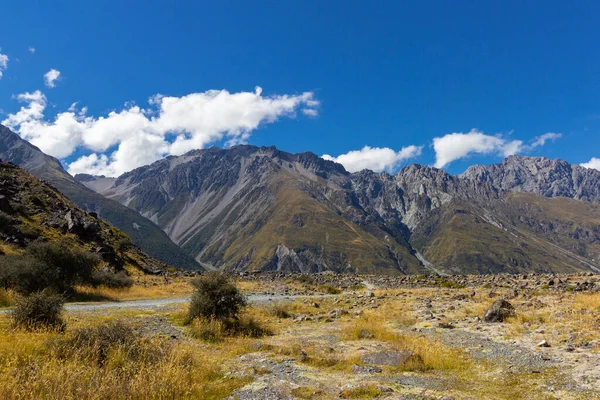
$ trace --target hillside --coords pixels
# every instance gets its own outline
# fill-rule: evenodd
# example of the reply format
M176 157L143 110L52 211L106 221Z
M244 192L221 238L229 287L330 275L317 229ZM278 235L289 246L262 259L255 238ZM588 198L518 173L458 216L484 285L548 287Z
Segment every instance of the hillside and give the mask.
M127 266L134 267L147 272L157 272L163 270L166 266L143 252L131 244L127 235L98 218L95 213L86 213L51 186L39 180L14 164L0 161L0 254L4 254L18 252L29 243L35 241L51 241L65 243L70 247L79 248L100 255L105 263L115 269L121 269Z
M38 178L48 182L84 210L89 212L93 212L129 236L134 244L138 246L145 252L166 264L181 268L194 269L201 268L196 262L171 241L167 235L156 225L132 210L114 201L108 199L87 188L78 182L65 171L58 160L41 152L38 148L24 140L4 126L0 125L0 159L11 162L23 168Z
M312 153L291 154L273 148L242 145L225 150L217 148L193 151L178 157L169 157L115 178L76 176L88 187L135 210L160 226L184 250L206 267L236 270L258 270L317 271L326 269L349 272L400 273L429 273L569 272L596 270L600 265L598 212L594 205L580 200L597 201L600 173L557 160L529 157L510 157L499 165L484 167L475 166L460 176L452 176L442 170L418 165L405 167L395 175L365 171L350 174L340 165L320 158ZM564 206L570 207L573 216L561 211ZM544 224L558 228L540 229ZM569 195L570 199L554 197Z

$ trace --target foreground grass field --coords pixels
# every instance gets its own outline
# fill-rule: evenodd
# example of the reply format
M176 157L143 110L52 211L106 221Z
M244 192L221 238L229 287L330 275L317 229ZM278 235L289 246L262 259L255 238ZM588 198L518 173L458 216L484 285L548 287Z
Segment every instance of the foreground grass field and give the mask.
M232 335L206 320L186 325L186 305L170 305L154 311L128 310L69 311L64 314L67 326L65 332L28 332L11 328L8 314L0 314L0 398L45 399L141 399L298 398L302 399L361 398L408 398L439 399L445 396L455 399L600 399L599 349L600 293L544 292L524 293L510 300L517 310L517 317L500 324L485 324L478 320L497 297L512 295L510 290L498 290L491 298L489 289L450 288L440 287L367 291L359 288L329 297L302 298L253 304L244 311L243 319L253 321L271 334L266 336ZM185 294L185 280L160 283L155 276L142 285L123 291L104 292L107 298L124 299ZM251 283L241 285L247 292L260 291L305 290L296 282ZM104 335L97 332L116 323L123 327ZM537 347L545 339L551 347Z

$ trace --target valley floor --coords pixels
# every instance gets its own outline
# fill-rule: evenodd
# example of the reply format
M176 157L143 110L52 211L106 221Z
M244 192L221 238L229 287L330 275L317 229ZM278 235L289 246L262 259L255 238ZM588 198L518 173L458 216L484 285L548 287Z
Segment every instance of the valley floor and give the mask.
M183 323L188 292L183 278L146 285L148 297L164 298L150 306L138 296L144 291L137 288L138 297L116 292L110 296L128 307L113 307L114 302L72 306L66 312L67 330L118 320L134 327L145 340L173 351L159 362L148 362L140 366L120 356L108 355L107 362L101 365L90 365L80 360L61 357L49 350L48 344L66 334L47 332L31 333L11 330L7 314L0 314L0 398L157 398L306 399L356 398L409 399L600 399L600 292L553 289L543 278L531 276L521 279L520 289L501 279L490 285L484 280L469 287L449 280L431 281L424 278L413 279L403 287L367 277L352 277L349 285L335 277L324 283L292 278L243 279L238 284L249 296L252 303L247 312L273 333L261 338L225 337L213 342L197 340ZM506 298L516 308L517 316L503 323L485 323L480 320L487 309L497 298ZM570 285L596 279L585 277L569 277Z

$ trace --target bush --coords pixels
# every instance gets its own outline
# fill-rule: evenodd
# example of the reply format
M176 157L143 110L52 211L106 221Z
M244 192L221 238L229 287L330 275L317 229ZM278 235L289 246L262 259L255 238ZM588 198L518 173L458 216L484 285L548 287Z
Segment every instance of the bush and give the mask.
M104 286L109 288L118 289L128 288L132 287L134 283L132 279L129 277L125 271L121 271L117 273L112 272L104 269L105 270L94 271L92 275L92 284L95 286Z
M11 305L12 305L13 300L12 299L12 294L8 290L0 288L0 307L7 307Z
M60 280L70 287L78 283L90 283L93 271L102 261L98 255L88 252L69 248L66 244L52 243L31 243L26 250L26 254L30 255L40 261L45 263L52 268L57 270L57 273Z
M20 294L25 295L47 289L57 293L73 292L73 285L91 283L94 269L101 261L97 255L84 251L69 249L66 245L53 243L32 243L27 248L24 255L10 255L0 256L0 287L14 290Z
M116 245L117 249L118 252L122 253L130 249L133 245L130 239L128 238L123 238L118 240Z
M230 319L237 319L240 311L246 305L246 301L244 297L226 275L218 272L211 272L203 276L194 279L191 284L197 289L193 294L188 313L188 320L190 321L196 318L223 320Z
M14 327L27 329L28 330L49 329L64 330L65 324L61 316L64 300L61 296L42 291L30 295L26 297L18 297L15 303L15 307L11 312L11 319Z

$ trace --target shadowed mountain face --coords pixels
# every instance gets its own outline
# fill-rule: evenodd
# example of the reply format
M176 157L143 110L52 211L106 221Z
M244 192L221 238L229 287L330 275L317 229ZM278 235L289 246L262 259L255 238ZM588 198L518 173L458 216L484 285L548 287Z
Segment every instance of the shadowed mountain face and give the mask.
M4 126L0 125L0 159L11 162L23 168L38 178L48 182L84 210L90 212L95 212L102 218L118 228L129 236L134 244L150 255L169 265L184 268L191 268L196 269L201 267L190 256L186 254L176 245L170 239L160 228L134 211L89 189L77 181L65 171L58 160L41 152L38 148L24 140Z
M600 172L571 165L563 161L532 157L510 157L498 165L470 167L463 175L452 176L441 170L418 165L408 166L395 175L366 171L350 174L339 164L324 160L311 153L289 154L270 147L257 147L243 145L224 150L217 148L193 151L178 157L170 157L114 178L84 175L75 177L90 188L135 210L161 227L175 243L206 267L234 270L270 270L316 271L325 270L388 273L418 273L432 271L447 273L471 273L541 271L565 272L600 268L600 198Z

